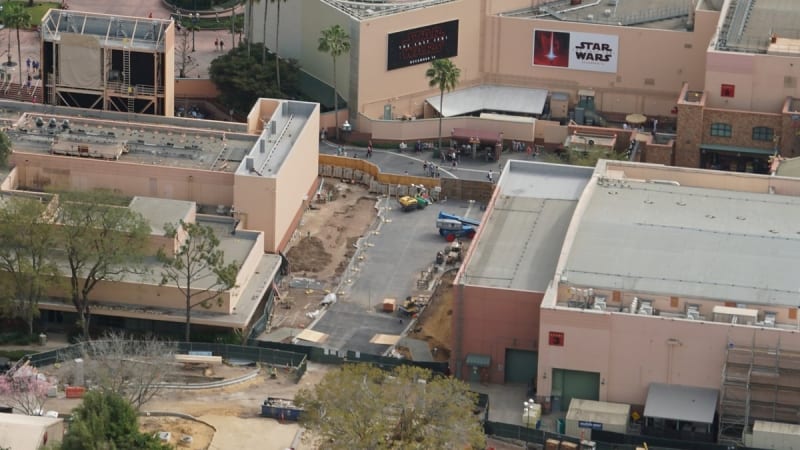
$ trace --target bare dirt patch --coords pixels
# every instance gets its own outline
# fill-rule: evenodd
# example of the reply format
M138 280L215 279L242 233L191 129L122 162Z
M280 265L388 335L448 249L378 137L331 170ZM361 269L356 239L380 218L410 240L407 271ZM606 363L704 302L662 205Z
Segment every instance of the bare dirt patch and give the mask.
M422 313L413 331L409 333L409 337L427 341L435 361L448 361L451 353L450 344L452 340L452 333L451 320L454 290L452 284L457 273L454 269L442 275L440 284L432 296L429 304Z
M149 434L154 434L160 432L170 432L170 440L165 442L176 448L194 450L202 450L207 449L210 445L214 436L214 429L210 426L202 422L186 419L174 417L140 417L140 430ZM184 436L191 436L191 442L181 441Z
M272 329L282 327L303 328L309 325L313 319L307 314L315 310L325 295L335 290L342 275L354 254L358 240L367 233L377 217L376 206L377 199L369 194L364 186L340 182L335 179L323 179L323 191L320 196L325 202L316 202L304 213L295 238L289 245L286 254L289 261L290 274L281 286L282 297L274 313L271 325ZM298 278L314 280L313 287L291 287L289 281Z

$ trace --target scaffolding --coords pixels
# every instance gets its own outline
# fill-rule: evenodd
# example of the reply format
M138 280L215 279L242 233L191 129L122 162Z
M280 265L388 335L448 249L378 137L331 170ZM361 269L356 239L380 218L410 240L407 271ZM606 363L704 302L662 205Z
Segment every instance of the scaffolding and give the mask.
M755 331L750 344L740 345L729 340L723 369L718 434L718 442L722 444L735 445L743 445L745 436L751 433L754 422L758 420L796 424L800 422L800 352L781 349L780 333L772 343L758 343Z
M42 20L41 32L44 85L46 102L50 104L133 113L161 115L171 115L171 98L174 68L170 65L172 48L166 44L171 43L174 27L171 21L151 18L123 17L73 11L51 10ZM73 54L76 47L87 48L90 56L93 48L97 48L98 67L99 71L92 75L93 60L84 63L86 75L76 78L76 66L73 60L65 59L64 55Z

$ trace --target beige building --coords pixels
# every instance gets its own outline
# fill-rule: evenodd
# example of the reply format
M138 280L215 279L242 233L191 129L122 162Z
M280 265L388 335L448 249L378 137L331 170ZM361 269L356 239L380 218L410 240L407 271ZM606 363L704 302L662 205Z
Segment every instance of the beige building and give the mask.
M601 162L582 186L568 179L563 167L511 160L503 172L481 228L457 278L457 296L453 311L454 341L454 367L458 376L467 378L473 365L486 372L490 381L519 381L507 378L518 348L535 355L532 388L542 403L555 410L564 410L573 398L627 403L646 417L648 411L668 411L669 417L656 416L644 426L651 435L739 443L750 438L755 419L798 424L796 383L800 362L800 323L797 279L792 264L800 244L792 227L800 201L800 181L790 178L609 161ZM500 233L496 227L512 227L526 244L510 251L506 264L485 266L485 279L474 276L485 257L511 245L510 233ZM710 416L696 417L689 407L657 407L660 402L682 397L711 408ZM522 281L553 275L537 289L521 285L513 295L497 283L511 275ZM568 218L553 223L552 216L573 183ZM673 390L650 399L655 386L661 385ZM522 208L526 198L540 198L538 207ZM530 251L542 255L529 261L525 256ZM534 339L528 334L531 328L539 333ZM717 425L719 436L710 435Z
M181 220L206 224L216 231L227 259L241 264L235 288L223 293L221 303L193 313L192 322L214 328L247 329L269 312L267 301L284 260L279 254L291 238L309 199L318 186L318 104L261 98L251 111L244 125L182 118L137 116L134 122L117 113L99 112L92 114L69 108L26 108L15 102L3 103L3 118L13 145L10 170L0 186L6 194L18 194L22 191L109 189L133 199L129 207L145 216L152 228L150 250L177 245L163 240L163 225ZM92 294L95 325L120 327L130 330L153 331L169 329L168 323L185 321L180 293L174 287L160 286L156 274L144 274L99 283ZM63 292L52 292L52 300L39 304L46 322L67 323L74 308Z
M429 87L424 73L432 59L449 56L462 71L457 90L444 95L445 130L462 128L491 133L505 132L505 139L533 141L554 147L563 146L568 118L581 124L621 127L628 113L644 114L645 128L665 132L662 136L639 136L643 148L634 157L647 162L767 174L770 158L776 151L786 156L800 155L800 143L796 135L800 120L794 98L798 98L798 37L794 25L800 17L800 7L785 0L658 0L638 2L515 0L435 0L359 2L332 0L316 0L283 4L280 19L280 55L299 60L310 83L332 85L332 59L316 51L319 31L337 23L351 36L352 50L337 61L338 92L347 102L351 124L374 139L404 140L436 137L439 93ZM277 11L264 2L254 2L252 39L275 49ZM513 121L477 117L483 112L537 118L532 130ZM498 100L502 107L494 106L487 98ZM332 105L332 94L322 102ZM268 21L264 38L264 16Z
M16 450L38 450L56 445L62 442L65 430L63 418L55 418L2 413L0 417L0 447Z

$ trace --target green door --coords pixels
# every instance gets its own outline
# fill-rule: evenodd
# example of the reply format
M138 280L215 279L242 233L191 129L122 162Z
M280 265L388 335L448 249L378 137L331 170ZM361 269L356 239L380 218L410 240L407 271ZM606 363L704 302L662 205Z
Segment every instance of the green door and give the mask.
M527 384L536 381L538 363L538 352L515 349L506 349L505 356L505 383L522 383Z
M553 369L553 377L552 390L555 397L560 391L560 409L564 411L568 410L572 398L576 398L588 400L599 400L600 374L595 372L589 372L560 369Z

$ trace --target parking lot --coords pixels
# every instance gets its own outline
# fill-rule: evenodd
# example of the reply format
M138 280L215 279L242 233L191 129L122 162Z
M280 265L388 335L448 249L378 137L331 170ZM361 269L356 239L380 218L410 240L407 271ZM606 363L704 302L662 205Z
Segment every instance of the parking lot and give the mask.
M397 313L386 313L379 309L384 298L394 298L399 303L415 293L417 281L421 272L433 264L437 251L443 250L447 243L438 233L436 226L436 217L440 211L472 218L480 218L483 212L477 203L454 201L433 204L424 209L407 212L402 212L394 198L383 198L379 206L381 216L369 234L359 242L359 249L342 286L340 300L326 311L310 329L329 335L321 345L335 350L351 350L374 354L383 354L391 346L369 342L375 334L399 335L408 328L410 322Z

